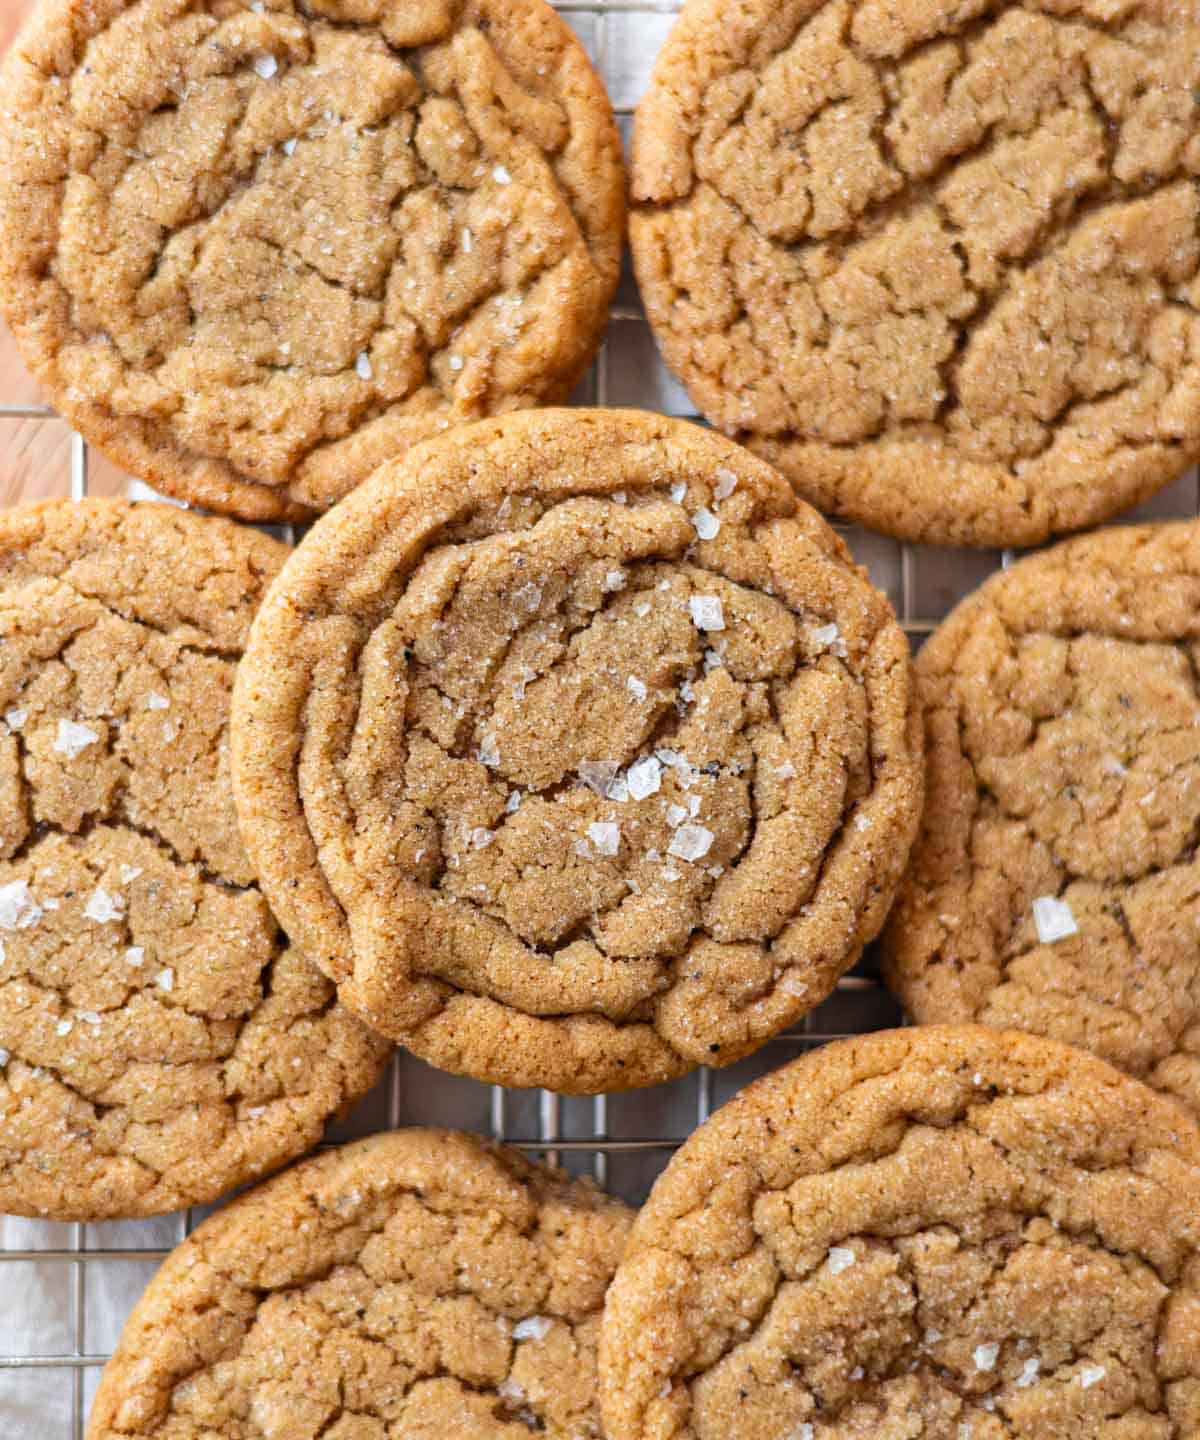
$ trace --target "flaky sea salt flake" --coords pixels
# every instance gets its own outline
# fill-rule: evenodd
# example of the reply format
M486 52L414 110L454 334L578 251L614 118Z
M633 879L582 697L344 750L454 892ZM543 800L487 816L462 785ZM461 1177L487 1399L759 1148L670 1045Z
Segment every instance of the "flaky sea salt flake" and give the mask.
M608 857L617 856L620 846L620 829L617 824L610 822L595 822L588 825L587 834L598 854Z
M1022 1373L1015 1381L1018 1388L1028 1388L1036 1382L1040 1368L1040 1361L1036 1358L1031 1358L1024 1362Z
M6 712L4 716L5 721L10 731L17 732L22 730L28 718L28 712L20 708L13 708Z
M66 755L70 759L75 759L89 746L98 742L100 738L99 734L86 725L78 722L60 719L58 723L56 736L53 749L58 753Z
M811 638L815 644L828 647L834 645L840 637L840 632L836 623L830 623L814 629L811 633Z
M150 711L160 711L168 709L170 705L169 698L153 692L146 696L146 709Z
M987 1372L994 1368L998 1357L1000 1346L996 1343L989 1343L976 1346L973 1353L974 1364L977 1370Z
M721 631L725 628L722 602L718 596L708 595L700 595L689 598L689 608L692 621L696 628L704 632Z
M668 849L669 854L689 862L694 862L703 858L709 851L715 838L714 833L702 825L686 824L680 826L675 832Z
M702 508L693 515L692 522L698 537L702 540L706 541L714 539L720 530L720 521L716 515L706 508Z
M120 920L124 918L124 907L120 896L111 896L103 887L98 886L88 900L83 913L88 919L101 924Z
M355 369L358 377L364 381L369 381L373 379L373 369L371 360L368 352L363 351L358 354L355 363Z
M512 1338L518 1342L528 1340L540 1341L548 1334L553 1323L549 1318L542 1316L533 1316L517 1322L512 1331Z
M486 768L495 769L500 765L500 757L497 739L495 735L489 733L484 736L481 742L479 752L479 760Z
M737 476L731 471L725 468L718 468L715 475L716 481L714 488L714 497L716 501L721 501L729 497L735 489L738 483Z
M512 179L511 173L502 165L497 165L493 170L493 177L498 184L503 185L507 185L511 183Z
M686 496L687 490L686 484L680 482L670 486L670 496L673 502L677 504L682 504Z
M1085 1365L1078 1373L1078 1381L1082 1388L1087 1389L1095 1385L1104 1379L1107 1373L1106 1367L1095 1365Z
M631 764L627 772L627 782L630 794L635 800L642 800L658 792L661 787L661 778L662 768L658 758L651 756Z
M121 880L123 884L130 884L140 876L143 872L142 867L129 865L122 863L119 871Z
M494 841L494 832L486 827L475 827L470 832L468 837L470 845L473 849L480 850L487 848Z
M604 593L615 593L624 589L627 582L626 573L620 569L614 569L606 572L602 586Z
M578 766L578 774L583 783L595 793L603 798L608 798L609 789L617 775L620 768L619 762L615 760L582 760Z
M1043 944L1050 944L1078 934L1078 927L1069 903L1051 895L1036 897L1032 903L1033 918L1039 941Z
M274 55L267 54L256 56L252 63L256 74L262 79L268 80L274 77L278 70L278 62Z
M626 687L635 700L640 703L646 700L648 692L645 683L636 676L631 675L627 678Z
M173 969L168 967L161 970L156 977L156 983L159 988L166 992L170 993L174 987L175 975Z
M38 923L43 914L43 910L33 897L26 882L19 880L0 887L0 928L11 931L26 929Z
M144 965L145 953L144 947L140 946L133 946L126 948L124 953L124 957L127 964L134 968L140 968Z
M827 1255L827 1263L830 1273L836 1275L856 1264L856 1256L854 1251L847 1247L831 1247Z

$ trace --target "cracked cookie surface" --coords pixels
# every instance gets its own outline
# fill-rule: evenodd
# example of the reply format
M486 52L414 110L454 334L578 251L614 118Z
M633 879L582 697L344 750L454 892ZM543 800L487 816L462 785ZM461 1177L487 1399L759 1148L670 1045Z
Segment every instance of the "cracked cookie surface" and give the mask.
M254 1191L204 1223L164 1264L132 1315L99 1387L87 1440L264 1440L321 1436L325 1440L384 1440L390 1436L520 1440L534 1430L554 1440L600 1440L595 1361L601 1305L627 1236L632 1212L588 1183L528 1164L520 1156L452 1131L408 1130L369 1139L311 1159Z
M374 1026L437 1065L491 1080L587 1093L648 1083L747 1053L818 1004L879 928L914 834L920 805L919 736L907 643L885 598L870 586L833 533L768 466L709 431L632 411L547 411L507 417L431 443L377 475L313 529L283 571L258 617L238 679L234 708L234 790L246 843L281 922Z
M601 1408L608 1440L718 1440L745 1434L760 1440L909 1440L1000 1440L1070 1435L1108 1440L1180 1440L1200 1434L1200 1132L1183 1112L1093 1057L1036 1037L966 1025L885 1032L823 1047L748 1087L687 1141L657 1182L637 1220L606 1304L600 1351Z
M820 508L905 538L950 543L1021 545L1110 517L1172 480L1200 455L1200 12L1194 0L1033 0L1029 3L853 0L689 0L665 46L635 121L631 242L647 309L666 359L712 422L774 463Z
M0 80L0 302L31 370L71 423L133 473L171 494L248 519L294 518L332 504L380 462L455 423L565 398L596 349L618 274L624 215L624 172L611 106L579 43L544 0L118 0L46 0L16 45Z
M229 777L228 722L234 669L257 605L288 550L257 532L163 506L91 501L50 503L5 511L0 523L0 1210L80 1220L147 1215L207 1202L245 1180L278 1167L319 1140L326 1121L375 1084L390 1050L336 1000L331 982L283 941L239 841Z
M1185 523L1112 529L1060 545L996 576L952 614L919 654L917 672L926 735L927 807L921 834L885 935L888 982L917 1019L1011 1025L1089 1048L1200 1112L1200 775L1200 524Z

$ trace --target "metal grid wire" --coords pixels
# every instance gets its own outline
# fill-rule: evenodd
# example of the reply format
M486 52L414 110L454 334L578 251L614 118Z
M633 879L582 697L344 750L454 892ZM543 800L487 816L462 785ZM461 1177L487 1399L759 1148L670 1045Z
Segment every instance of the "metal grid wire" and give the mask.
M406 1055L396 1056L381 1087L329 1135L341 1141L403 1123L436 1123L478 1131L584 1173L633 1202L641 1199L674 1147L718 1105L755 1076L831 1039L899 1023L899 1012L879 984L870 955L798 1029L779 1037L756 1055L727 1071L706 1070L654 1090L582 1099L541 1092L513 1092L439 1074ZM0 1438L20 1440L82 1440L90 1397L130 1305L156 1264L209 1212L191 1210L155 1221L62 1225L0 1220L0 1275L10 1319L0 1330ZM1012 557L1010 552L952 552L902 544L839 526L855 554L891 598L915 649L960 597ZM624 132L657 46L679 5L676 0L558 0L557 7L579 33L607 84ZM629 404L697 418L659 363L632 282L626 277L613 314L609 340L575 399L584 404ZM1195 516L1200 509L1194 472L1137 513L1139 518ZM53 412L38 404L0 403L0 456L9 440L4 428L23 421L57 423ZM89 449L78 435L71 435L69 493L77 501L88 494Z

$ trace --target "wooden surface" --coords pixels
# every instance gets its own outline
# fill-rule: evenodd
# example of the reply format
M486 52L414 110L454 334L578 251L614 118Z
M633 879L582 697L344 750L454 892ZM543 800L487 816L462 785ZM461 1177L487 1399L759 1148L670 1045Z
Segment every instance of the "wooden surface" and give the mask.
M32 7L29 0L0 0L0 50L6 50L22 20Z

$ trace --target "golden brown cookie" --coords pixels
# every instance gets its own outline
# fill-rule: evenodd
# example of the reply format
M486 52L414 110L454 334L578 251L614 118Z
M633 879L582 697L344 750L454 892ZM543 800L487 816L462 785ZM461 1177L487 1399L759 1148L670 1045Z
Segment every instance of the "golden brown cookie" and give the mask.
M968 1021L1017 1027L1089 1048L1200 1112L1200 735L1200 524L1190 522L1104 531L1060 545L997 575L956 609L922 651L916 668L925 718L928 802L922 834L888 926L885 949L889 981L904 1004L921 1021Z
M170 494L249 519L294 518L331 504L386 458L463 420L564 399L596 350L618 274L624 217L623 164L610 104L578 41L542 0L43 0L0 75L0 303L30 368L69 421L126 468Z
M431 1440L520 1440L534 1430L553 1440L588 1440L601 1435L596 1398L596 1349L603 1298L626 1241L631 1213L590 1184L527 1163L518 1155L451 1131L407 1130L379 1136L313 1158L241 1198L205 1223L168 1258L129 1320L116 1354L105 1371L91 1414L87 1440L205 1440L219 1436L383 1440L392 1435Z
M689 0L658 61L634 131L632 249L647 308L665 357L709 420L771 461L819 508L908 539L975 544L1028 544L1114 515L1172 480L1200 455L1200 12L1196 0L1130 0L1127 4L933 0Z
M888 604L851 562L843 544L767 465L707 431L646 413L568 410L518 414L448 436L383 469L313 529L277 580L254 628L235 694L234 775L242 833L285 930L337 981L342 998L379 1029L440 1067L508 1084L586 1093L652 1083L704 1063L726 1064L754 1049L821 1001L881 924L917 825L922 773L908 646Z
M1005 1440L1076 1436L1083 1440L1162 1440L1200 1435L1200 1132L1182 1111L1090 1056L1046 1040L971 1026L893 1030L830 1045L752 1084L690 1138L659 1179L637 1221L606 1305L600 1352L602 1410L608 1440L853 1440Z
M389 1048L341 1005L327 979L283 941L239 841L229 780L228 721L234 668L262 594L289 552L257 531L163 507L94 501L26 506L0 515L0 1211L77 1220L146 1215L209 1201L245 1180L276 1168L317 1142L327 1120L373 1086Z

